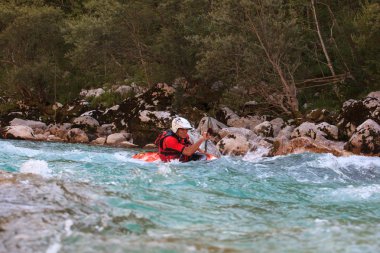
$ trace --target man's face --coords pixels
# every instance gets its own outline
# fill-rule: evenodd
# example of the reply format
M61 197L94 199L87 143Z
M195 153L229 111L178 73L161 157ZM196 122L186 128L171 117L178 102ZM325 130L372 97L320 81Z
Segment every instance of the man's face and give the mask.
M187 137L188 129L178 128L180 129L178 129L176 134L181 138L185 138Z

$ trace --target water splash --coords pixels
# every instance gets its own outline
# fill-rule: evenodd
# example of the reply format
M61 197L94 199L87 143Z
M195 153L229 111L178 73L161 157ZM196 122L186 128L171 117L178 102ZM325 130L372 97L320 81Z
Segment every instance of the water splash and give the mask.
M13 173L0 173L0 252L92 252L128 252L253 252L296 252L301 248L313 252L340 252L352 247L352 252L377 252L380 247L378 218L380 214L380 157L336 157L326 154L298 154L268 158L260 158L255 154L249 154L244 157L223 157L215 161L182 163L176 161L169 163L149 163L132 160L135 150L52 143L41 143L6 141L0 140L0 147L8 147L0 152L0 169ZM48 178L22 173L30 171L39 175L47 171ZM25 237L21 241L14 238L16 233Z
M46 161L40 160L29 160L21 165L20 170L21 173L28 173L37 174L45 177L49 177L51 174L51 169L49 169L48 164Z

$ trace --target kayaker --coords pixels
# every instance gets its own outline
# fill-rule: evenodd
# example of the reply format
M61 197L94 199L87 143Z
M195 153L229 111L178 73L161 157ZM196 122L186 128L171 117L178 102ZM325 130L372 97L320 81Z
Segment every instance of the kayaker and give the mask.
M159 149L159 156L163 162L168 162L175 159L179 159L179 161L184 162L192 161L197 160L206 160L207 158L203 151L199 148L202 143L211 137L206 132L202 134L201 138L193 144L189 138L188 131L193 128L187 119L180 117L173 119L171 129L164 132L159 135L155 142Z

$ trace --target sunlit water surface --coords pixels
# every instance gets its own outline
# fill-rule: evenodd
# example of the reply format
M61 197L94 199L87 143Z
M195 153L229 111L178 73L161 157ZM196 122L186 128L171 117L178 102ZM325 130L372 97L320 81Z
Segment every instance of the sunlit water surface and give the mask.
M130 158L139 150L121 149L65 144L0 140L0 182L0 252L247 252L380 252L380 158L355 156L338 158L328 154L309 154L293 155L270 158L257 158L252 154L245 157L223 157L215 161L182 163L175 162L166 164L140 162Z

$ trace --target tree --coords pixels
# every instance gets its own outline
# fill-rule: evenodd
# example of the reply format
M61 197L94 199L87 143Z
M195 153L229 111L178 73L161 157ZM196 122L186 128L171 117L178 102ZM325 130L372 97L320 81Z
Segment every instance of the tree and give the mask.
M299 117L297 94L294 78L294 74L300 62L300 43L302 36L295 20L295 15L292 11L291 6L277 1L244 1L219 0L213 2L210 18L212 26L211 32L203 37L202 57L197 66L200 74L207 78L223 78L222 80L230 83L230 87L236 86L241 87L252 97L256 97L262 103L273 106L284 114Z
M1 68L4 75L2 82L2 87L26 100L42 102L48 101L52 102L54 90L54 81L64 65L62 61L65 50L65 46L61 32L61 26L63 23L63 16L61 11L50 7L20 6L12 5L4 5L0 14L1 25L0 36L0 50ZM61 75L58 79L62 79Z

